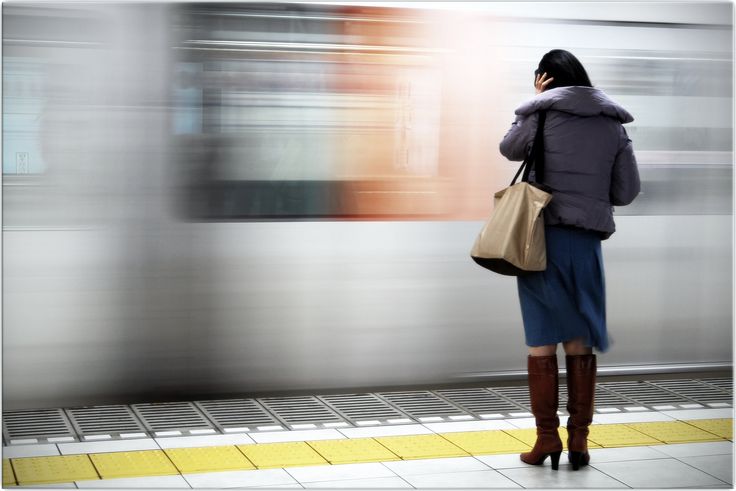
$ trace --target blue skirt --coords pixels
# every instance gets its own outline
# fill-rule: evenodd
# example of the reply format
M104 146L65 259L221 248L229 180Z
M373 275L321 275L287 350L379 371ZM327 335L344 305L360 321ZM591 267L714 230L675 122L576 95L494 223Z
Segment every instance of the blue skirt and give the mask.
M545 226L547 266L545 271L517 277L517 282L527 346L551 345L581 337L586 346L593 347L599 351L607 351L609 346L606 324L605 293L605 282L601 248L601 238L598 233L571 227Z

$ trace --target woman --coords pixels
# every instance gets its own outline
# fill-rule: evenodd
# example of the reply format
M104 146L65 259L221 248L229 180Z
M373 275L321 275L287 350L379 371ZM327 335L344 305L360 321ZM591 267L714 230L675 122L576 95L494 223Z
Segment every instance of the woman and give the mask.
M631 203L640 191L640 181L631 143L622 124L633 121L632 115L593 86L583 66L575 56L565 50L553 50L543 56L535 73L536 97L516 109L516 119L500 146L501 153L512 161L522 161L531 148L541 110L546 114L543 132L545 164L542 182L552 193L552 200L544 211L547 257L547 267L545 271L518 277L518 287L526 340L529 349L528 376L532 410L537 424L537 440L532 451L521 455L521 461L538 466L550 455L553 469L557 469L562 446L558 431L558 386L557 343L562 343L566 356L569 419L567 425L569 458L574 470L589 463L587 448L588 425L592 422L596 367L596 359L592 350L606 351L609 347L606 326L605 303L605 284L600 242L615 233L612 205L621 206Z

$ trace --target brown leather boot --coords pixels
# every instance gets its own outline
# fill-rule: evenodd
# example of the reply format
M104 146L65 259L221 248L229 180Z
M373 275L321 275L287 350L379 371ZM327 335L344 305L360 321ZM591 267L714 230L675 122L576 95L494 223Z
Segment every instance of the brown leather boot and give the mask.
M568 439L568 450L569 460L575 470L589 463L590 458L587 447L588 428L593 418L596 370L597 370L596 357L593 353L589 355L566 355L568 397L567 410L570 416L567 423Z
M519 456L523 462L533 465L541 465L549 454L552 462L552 469L557 471L562 447L562 443L558 433L559 419L557 415L558 403L558 373L557 356L528 356L528 378L532 410L536 421L537 431L537 440L531 452L523 453Z

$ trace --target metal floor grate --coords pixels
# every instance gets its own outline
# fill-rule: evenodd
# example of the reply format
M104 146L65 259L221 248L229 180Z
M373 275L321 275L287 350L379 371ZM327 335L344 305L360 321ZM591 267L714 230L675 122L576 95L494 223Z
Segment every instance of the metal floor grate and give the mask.
M155 403L153 404L138 404L131 406L136 415L140 418L147 430L152 431L158 436L168 432L178 432L196 430L214 430L212 426L197 408L191 403Z
M531 404L529 390L528 386L515 386L511 387L497 387L489 390L511 401L517 405L523 408L523 410L527 412L531 411Z
M129 433L138 433L145 432L145 429L137 419L129 407L121 405L113 406L96 406L66 409L67 415L79 435L84 436L88 436L105 434L110 435L117 435Z
M640 405L647 406L659 405L677 403L687 403L692 401L684 397L646 382L642 381L634 381L630 382L604 382L599 385L609 391L631 400Z
M272 416L257 402L252 399L235 399L231 400L221 400L199 401L194 404L223 432L238 430L246 431L254 429L260 426L275 425L281 424Z
M470 416L463 410L452 404L441 397L429 391L402 391L400 392L387 392L379 393L379 396L411 417L420 421L426 421L430 419L436 419L441 420L446 417L461 416Z
M524 408L486 389L480 388L471 388L469 389L449 389L435 391L440 395L459 407L479 417L483 414L496 413L503 413L524 411Z
M407 416L376 396L375 394L365 393L361 394L346 394L319 396L322 401L331 407L345 418L355 424L368 421L385 421L402 419L406 419Z
M285 424L293 428L299 428L299 425L310 425L330 423L339 423L344 422L344 419L329 407L314 396L306 396L302 397L274 397L257 399L257 400L281 421Z
M596 387L595 394L594 403L596 407L622 407L631 406L637 403L617 393L607 390L598 384Z
M733 379L731 378L721 377L723 378L713 378L701 379L700 381L719 388L727 392L732 395L733 393Z
M650 382L652 384L701 404L706 404L716 402L730 402L732 398L730 394L720 389L696 380L686 380L663 380Z
M36 410L3 411L3 436L8 443L23 443L27 440L31 443L36 443L32 440L62 441L69 441L76 440L77 436L65 415L62 409L44 409Z

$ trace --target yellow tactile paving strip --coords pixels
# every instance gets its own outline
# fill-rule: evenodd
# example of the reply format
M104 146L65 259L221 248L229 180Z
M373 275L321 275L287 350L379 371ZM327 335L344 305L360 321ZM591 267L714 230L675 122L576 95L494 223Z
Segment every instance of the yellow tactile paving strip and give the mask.
M235 447L222 446L218 447L186 448L166 449L165 453L181 473L192 473L255 469L255 467L248 458Z
M166 475L233 470L247 470L301 466L465 456L524 452L534 444L535 429L515 429L452 433L280 443L272 443L126 452L119 452L43 457L15 458L3 461L3 486L57 483L87 480ZM595 425L590 426L589 448L603 448L732 440L733 419L724 419ZM560 436L564 443L567 435L563 426L559 428Z
M180 473L165 453L161 450L149 450L147 451L120 452L93 454L88 455L92 460L102 479L142 476L176 475Z
M418 435L414 436L402 436L382 437L376 438L376 440L404 460L430 458L464 457L469 455L469 453L458 447L441 435Z
M273 443L242 445L236 446L249 460L253 464L260 469L327 464L329 463L305 442L289 442L285 443Z
M100 478L88 455L73 455L71 456L33 457L17 459L10 459L19 485L25 485L68 482L83 480L94 480Z
M470 432L448 433L441 435L446 439L465 451L472 455L512 453L529 451L532 447L517 437L510 435L509 432L499 431L478 431L476 432Z
M716 435L684 422L676 421L677 422L631 423L627 424L627 426L652 437L665 443L671 444L678 443L688 443L714 441L719 441L724 439Z
M710 419L708 420L698 420L688 421L686 423L729 440L733 439L733 419Z
M2 464L2 482L3 486L12 485L16 484L15 476L9 459L3 459Z
M311 441L307 443L326 459L330 464L337 464L366 462L389 461L400 460L400 457L388 449L388 448L372 438L357 438L354 439Z

